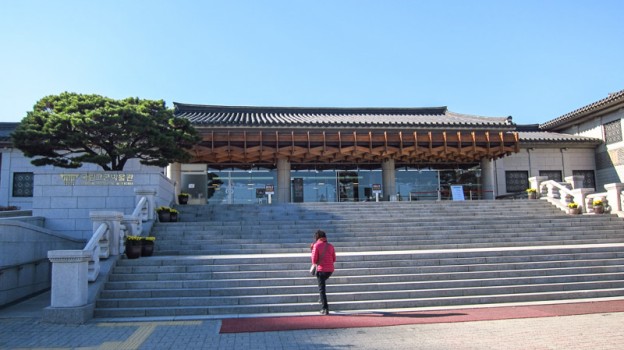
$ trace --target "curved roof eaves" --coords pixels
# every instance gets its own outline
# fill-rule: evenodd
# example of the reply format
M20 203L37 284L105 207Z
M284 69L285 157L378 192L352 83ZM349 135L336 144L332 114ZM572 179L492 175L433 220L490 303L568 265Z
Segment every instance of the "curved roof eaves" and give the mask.
M585 143L598 144L602 143L602 140L597 138L583 136L552 132L540 131L519 131L518 134L520 141L529 142L564 142Z
M539 125L540 129L544 129L544 130L558 126L574 120L583 116L587 114L601 109L610 105L624 102L624 90L622 90L617 92L609 94L609 96L598 101L594 102L582 107L565 114L561 116L546 122Z

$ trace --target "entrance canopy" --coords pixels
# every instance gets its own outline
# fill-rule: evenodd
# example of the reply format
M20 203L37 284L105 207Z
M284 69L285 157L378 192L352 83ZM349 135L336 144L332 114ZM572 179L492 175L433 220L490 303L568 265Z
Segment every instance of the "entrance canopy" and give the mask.
M321 166L338 167L342 164L378 164L382 161L392 159L398 164L424 165L433 164L464 164L477 162L484 158L493 159L519 151L519 139L510 117L494 118L460 114L448 111L447 107L419 108L297 108L275 107L244 107L197 105L174 103L176 116L190 120L202 136L203 140L193 151L193 162L205 163L214 168L260 166L276 165L277 159L286 159L300 167L317 168Z

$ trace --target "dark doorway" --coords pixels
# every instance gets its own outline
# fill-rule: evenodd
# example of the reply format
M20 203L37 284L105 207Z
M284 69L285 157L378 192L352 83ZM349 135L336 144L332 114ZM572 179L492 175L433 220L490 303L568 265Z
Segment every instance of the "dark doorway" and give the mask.
M359 185L358 176L357 172L347 171L340 171L337 176L338 183L339 201L342 202L353 202L359 200Z

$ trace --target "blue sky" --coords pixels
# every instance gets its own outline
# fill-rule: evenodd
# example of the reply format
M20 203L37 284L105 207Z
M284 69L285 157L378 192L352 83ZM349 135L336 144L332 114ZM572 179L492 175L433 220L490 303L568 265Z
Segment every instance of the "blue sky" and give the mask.
M624 89L624 0L427 1L411 0L359 0L209 1L116 0L68 1L0 0L0 121L20 121L40 97L65 91L100 94L114 98L136 97L186 103L231 105L355 107L414 107L447 106L454 112L487 116L512 116L518 125L544 122Z

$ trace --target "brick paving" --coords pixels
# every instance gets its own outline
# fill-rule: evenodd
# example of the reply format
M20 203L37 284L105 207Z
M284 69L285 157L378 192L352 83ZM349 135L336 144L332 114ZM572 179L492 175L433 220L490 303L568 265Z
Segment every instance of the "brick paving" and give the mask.
M219 334L221 320L114 322L94 320L83 325L61 325L42 323L36 307L19 306L0 310L0 349L228 349L296 349L309 350L336 349L434 349L498 349L513 350L552 349L556 350L603 349L622 349L624 342L624 312L603 312L582 315L431 324L420 324L367 328L329 329L223 334Z

